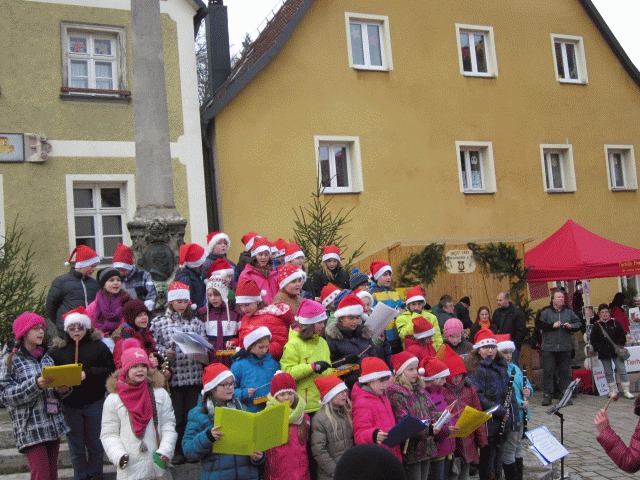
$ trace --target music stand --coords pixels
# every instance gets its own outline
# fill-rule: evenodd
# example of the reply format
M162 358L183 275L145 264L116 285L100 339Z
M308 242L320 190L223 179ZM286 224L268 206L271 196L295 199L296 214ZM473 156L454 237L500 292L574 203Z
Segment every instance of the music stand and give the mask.
M567 406L568 402L570 401L574 391L580 382L579 377L570 383L566 389L562 397L556 405L549 409L546 413L550 415L554 414L560 418L560 442L564 447L564 416L560 411L563 407ZM561 475L560 479L563 480L565 479L564 472L564 456L561 459Z

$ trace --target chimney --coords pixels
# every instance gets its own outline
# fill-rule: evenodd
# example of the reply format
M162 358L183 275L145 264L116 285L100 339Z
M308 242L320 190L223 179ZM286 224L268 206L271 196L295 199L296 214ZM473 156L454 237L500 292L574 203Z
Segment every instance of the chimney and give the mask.
M229 76L231 70L227 7L223 5L223 0L209 0L208 13L206 19L206 32L208 63L208 74L211 95L219 88Z

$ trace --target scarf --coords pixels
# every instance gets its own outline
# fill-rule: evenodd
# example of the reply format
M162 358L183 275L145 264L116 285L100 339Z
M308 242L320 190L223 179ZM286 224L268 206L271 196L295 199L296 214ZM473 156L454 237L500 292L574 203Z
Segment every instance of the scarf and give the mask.
M32 350L28 352L37 360L40 361L42 358L44 354L44 348L41 346L37 346Z
M481 330L488 329L489 329L490 325L490 320L486 320L478 319L478 321L477 322L481 329Z
M102 331L103 333L110 334L122 323L121 295L112 296L104 293L104 290L100 289L96 296L97 307L94 322L96 329Z
M136 385L132 385L125 382L125 372L121 371L119 375L116 390L122 402L129 414L133 431L137 438L142 438L146 427L153 416L153 409L151 401L151 397L148 388L148 381L146 380Z

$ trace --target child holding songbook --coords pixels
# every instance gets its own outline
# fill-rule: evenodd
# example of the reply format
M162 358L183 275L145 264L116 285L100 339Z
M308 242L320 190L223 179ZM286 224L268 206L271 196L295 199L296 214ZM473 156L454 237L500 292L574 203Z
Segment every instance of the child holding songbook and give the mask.
M440 428L434 428L433 424L438 418L438 412L435 408L426 394L424 381L419 377L418 370L419 359L405 350L392 356L392 361L395 373L391 380L387 385L387 395L391 403L396 422L408 415L426 421L429 427L406 441L403 448L403 461L408 478L418 480L428 480L430 461L434 454L435 449L434 436L440 434Z
M252 412L258 412L265 408L270 383L272 378L280 366L271 356L268 351L271 338L271 334L268 328L264 326L258 326L249 331L243 340L244 348L237 352L230 371L234 374L236 387L234 393L242 403L245 410Z
M170 393L173 404L176 421L176 430L178 434L178 441L176 445L176 453L171 463L179 465L186 462L181 450L182 439L187 421L187 416L190 410L197 404L203 370L203 365L182 352L175 344L171 336L177 333L192 333L204 336L204 325L195 315L190 298L190 287L180 281L174 281L169 287L167 293L167 299L169 306L164 315L155 318L152 323L152 327L159 353L168 360L172 374L169 380Z
M519 428L519 420L516 414L518 407L516 396L512 395L510 403L505 407L509 385L509 375L507 369L508 364L497 350L497 340L491 329L482 329L476 334L474 348L465 361L465 365L469 373L467 381L477 389L483 411L497 407L487 425L488 444L480 449L479 475L482 479L501 475L502 465L502 448L505 437L500 435L504 422L504 432L511 430L515 422L517 428Z
M47 345L43 345L46 325L45 319L33 312L26 312L19 315L15 320L12 327L15 339L15 345L12 351L2 359L0 367L0 402L7 407L12 420L17 450L27 457L32 480L40 479L57 480L60 438L70 432L58 402L60 396L68 394L69 388L65 386L49 388L54 379L45 379L42 375L42 367L53 366L53 360L45 353Z
M515 371L513 386L513 394L517 400L518 407L519 428L513 428L507 432L502 452L502 461L506 479L517 475L513 478L521 478L523 474L523 458L522 447L523 425L524 415L529 416L529 399L533 394L533 388L528 380L525 381L524 374L517 365L511 362L515 346L514 342L511 341L509 333L504 335L496 335L498 338L498 350L503 356L508 365L508 372L509 376Z
M465 382L467 372L462 357L451 350L443 359L449 370L449 375L446 379L444 393L445 401L449 404L456 401L458 407L461 411L465 406L469 406L477 410L482 411L480 400L474 387ZM483 425L475 430L470 436L462 438L456 438L456 448L449 472L448 480L469 480L470 463L479 463L478 449L487 445L486 427ZM457 422L459 416L454 418Z
M186 457L191 461L201 461L200 480L207 480L221 478L228 478L248 480L259 480L258 465L264 462L264 452L256 451L251 456L212 453L213 443L224 436L224 426L213 427L215 407L221 407L242 410L242 404L234 394L234 378L232 372L224 365L220 363L213 363L205 368L202 380L203 387L201 404L196 406L189 412L188 421L183 440L183 450Z
M312 420L311 443L311 450L318 467L317 470L318 480L332 480L337 463L344 452L353 446L353 433L352 408L347 385L336 376L331 375L324 377L316 378L314 381L320 393L320 399L321 408L314 416Z
M447 377L450 373L446 365L438 359L433 357L426 357L420 363L419 373L423 378L426 385L425 390L426 394L431 401L435 409L441 413L449 406L444 397L444 385ZM436 445L434 453L430 463L429 479L442 480L446 480L446 459L455 452L455 439L448 438L448 434L456 432L455 420L451 419L447 425L447 429L443 428L447 435L440 435L435 438Z
M292 376L285 372L276 372L271 381L270 394L268 395L267 406L271 406L280 403L288 402L290 406L288 443L267 450L265 469L265 480L309 480L310 478L306 444L309 437L310 425L310 418L305 412L306 404L304 400L296 391L296 383Z
M214 348L214 352L220 352L226 349L227 342L237 336L240 319L236 311L229 308L229 290L224 280L220 277L213 276L206 283L206 294L207 300L205 306L199 309L198 314L201 321L204 322L206 337ZM218 362L230 366L232 361L230 355L214 355L209 359L213 362Z
M362 360L360 380L353 387L352 393L353 407L353 424L355 444L381 444L388 436L389 430L395 426L396 422L390 402L385 393L387 384L391 376L391 372L384 361L376 357L368 357ZM399 446L391 448L381 445L389 450L402 462L402 456Z

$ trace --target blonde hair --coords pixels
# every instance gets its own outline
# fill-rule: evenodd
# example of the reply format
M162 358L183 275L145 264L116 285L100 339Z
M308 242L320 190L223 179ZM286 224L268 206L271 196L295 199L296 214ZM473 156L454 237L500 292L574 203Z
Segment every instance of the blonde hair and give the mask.
M338 411L343 411L349 421L350 425L353 425L352 420L352 404L350 398L347 396L346 404L341 407L337 407L333 405L331 401L323 405L322 405L321 409L326 415L329 420L334 431L337 430L338 416Z
M335 276L333 272L328 268L326 261L322 261L322 270L325 276L331 281L335 280ZM340 260L338 260L338 262L334 272L340 269L342 265L341 264Z
M403 373L396 375L392 376L392 381L396 384L405 388L409 390L413 390L417 384L423 389L425 386L425 382L420 376L416 382L412 383L403 375L404 371Z

